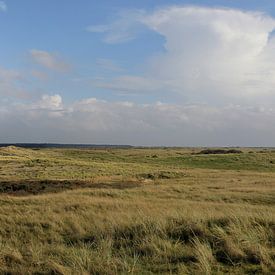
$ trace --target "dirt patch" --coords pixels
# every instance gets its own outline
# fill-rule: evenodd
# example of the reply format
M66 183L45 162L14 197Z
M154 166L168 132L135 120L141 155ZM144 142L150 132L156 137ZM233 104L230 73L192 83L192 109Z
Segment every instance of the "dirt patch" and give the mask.
M142 184L139 182L135 182L131 181L127 182L98 183L91 182L87 181L67 180L22 180L18 181L0 181L0 194L6 194L19 196L30 195L35 195L43 193L54 193L61 192L66 190L70 190L82 188L91 188L126 189L138 187Z

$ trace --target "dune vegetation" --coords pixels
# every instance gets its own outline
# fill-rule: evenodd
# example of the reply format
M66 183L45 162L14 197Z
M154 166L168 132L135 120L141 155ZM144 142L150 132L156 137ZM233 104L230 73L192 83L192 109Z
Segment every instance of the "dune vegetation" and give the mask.
M0 274L255 274L275 274L275 151L271 149L242 148L240 152L203 153L201 149L183 148L140 148L122 149L116 148L84 149L27 149L9 146L0 149Z

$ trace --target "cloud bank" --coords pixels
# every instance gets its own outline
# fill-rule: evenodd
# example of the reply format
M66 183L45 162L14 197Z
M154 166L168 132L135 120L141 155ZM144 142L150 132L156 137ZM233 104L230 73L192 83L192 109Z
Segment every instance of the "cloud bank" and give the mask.
M250 106L243 107L237 106L213 107L206 105L181 105L160 103L146 104L138 104L131 102L111 102L90 98L74 102L70 104L64 104L60 95L44 95L39 101L28 104L14 105L0 109L0 119L1 135L0 142L9 141L33 142L102 143L144 145L215 146L274 146L275 126L274 118L275 114L275 108L254 107Z

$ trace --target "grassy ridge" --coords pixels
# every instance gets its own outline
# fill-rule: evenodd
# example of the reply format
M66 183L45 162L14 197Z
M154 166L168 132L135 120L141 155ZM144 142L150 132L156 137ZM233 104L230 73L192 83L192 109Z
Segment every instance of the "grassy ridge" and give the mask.
M0 173L1 187L12 183L36 186L45 185L44 194L28 195L32 191L21 194L22 190L10 190L0 195L0 273L13 274L147 274L224 274L273 274L275 270L275 177L274 168L275 154L271 151L259 151L244 150L243 154L213 155L198 155L196 150L188 149L54 149L35 150L10 147L0 149Z
M9 147L7 148L0 148L0 179L78 179L88 179L100 176L137 176L143 173L157 173L161 170L167 171L168 173L184 169L193 168L229 170L243 170L265 172L275 172L275 151L271 150L264 151L259 149L252 151L248 148L241 154L211 155L196 154L201 150L189 149L105 149L52 149L34 150L21 148Z

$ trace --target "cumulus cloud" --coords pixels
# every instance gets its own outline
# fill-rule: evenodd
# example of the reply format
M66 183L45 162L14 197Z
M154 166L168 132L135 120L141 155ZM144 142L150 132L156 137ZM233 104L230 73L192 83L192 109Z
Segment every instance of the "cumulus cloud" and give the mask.
M0 11L4 12L7 11L7 6L5 2L4 1L0 1Z
M132 79L139 79L142 87L144 82L151 83L149 91L154 89L169 92L176 92L192 98L202 98L207 101L215 98L226 101L230 98L243 98L257 96L275 95L275 37L271 34L275 27L275 19L262 13L248 12L232 9L228 9L197 7L184 7L176 6L174 7L160 9L148 14L138 17L139 21L155 32L164 37L165 41L164 47L165 51L151 58L147 63L148 65L143 75L132 76ZM118 78L106 81L106 86L119 90L119 82L122 90L127 90L126 84ZM128 81L128 90L132 90L132 83Z
M56 54L50 53L49 52L35 49L31 49L33 50L30 50L30 55L33 61L38 64L48 69L60 72L66 72L70 70L71 69L71 65L67 63L58 56Z
M145 24L165 37L166 41L165 45L166 53L154 60L151 65L152 72L160 79L165 79L180 91L184 93L213 93L240 96L268 93L274 93L275 75L275 52L271 50L275 40L270 35L275 28L275 20L261 13L247 12L236 10L189 7L175 7L156 12L145 18Z
M57 95L48 96L50 95L43 95L41 100L36 104L37 109L56 110L61 110L62 106L62 97L60 95L56 94Z
M55 119L63 116L63 112L67 111L63 109L63 105L62 98L60 95L56 94L57 95L43 95L39 101L29 104L18 105L18 109L16 108L19 113L23 111L24 115L25 116L29 118L29 123L32 123L32 121L37 122L37 118L42 118L46 115L47 119ZM50 125L45 128L49 128Z
M0 142L7 140L14 142L23 141L27 142L38 141L42 142L95 143L127 144L142 145L169 145L192 146L200 145L205 146L230 146L234 145L257 146L274 146L275 125L274 120L275 108L230 106L222 107L212 107L208 105L187 105L167 104L159 102L151 104L138 104L131 102L113 102L89 98L77 101L70 104L63 105L61 95L44 95L39 101L23 105L13 105L8 107L0 108L0 127L4 134L0 138Z

